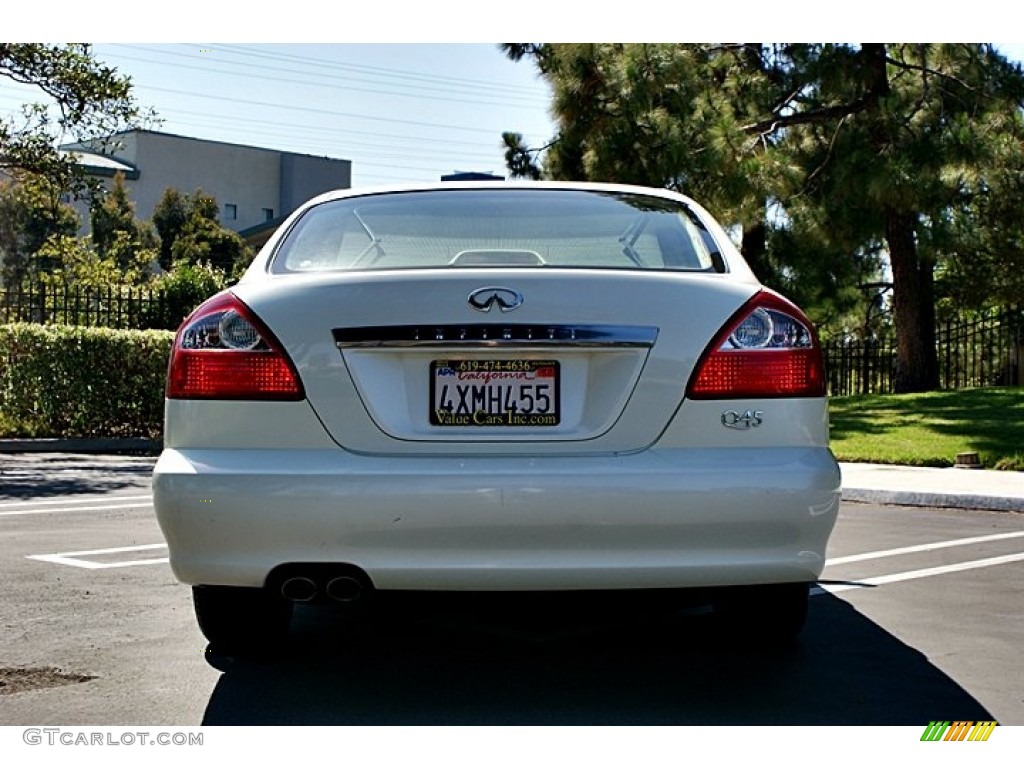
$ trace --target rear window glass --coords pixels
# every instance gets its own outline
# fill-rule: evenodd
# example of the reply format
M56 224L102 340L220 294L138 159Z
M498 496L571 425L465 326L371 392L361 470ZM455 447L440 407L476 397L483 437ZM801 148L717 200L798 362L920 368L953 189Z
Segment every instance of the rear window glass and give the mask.
M725 271L715 242L694 213L681 203L653 196L578 190L545 190L475 189L425 191L372 195L326 202L310 208L291 228L278 247L271 266L274 272L469 267L536 266L704 271Z

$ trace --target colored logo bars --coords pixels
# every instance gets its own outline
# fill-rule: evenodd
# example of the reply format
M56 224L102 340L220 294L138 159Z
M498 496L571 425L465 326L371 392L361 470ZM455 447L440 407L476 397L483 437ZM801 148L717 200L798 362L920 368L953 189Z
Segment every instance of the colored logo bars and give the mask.
M953 721L930 721L921 737L920 741L987 741L998 723L994 721Z

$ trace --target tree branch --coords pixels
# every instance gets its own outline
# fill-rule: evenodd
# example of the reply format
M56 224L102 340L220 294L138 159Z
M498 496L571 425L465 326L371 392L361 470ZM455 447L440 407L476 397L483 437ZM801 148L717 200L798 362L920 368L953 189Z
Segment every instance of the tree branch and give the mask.
M884 61L888 64L907 70L915 71L949 80L955 83L965 89L972 92L977 92L977 89L962 80L948 73L942 72L923 65L917 65L902 61L886 56Z
M753 134L761 134L772 133L779 129L797 125L823 123L836 118L843 118L863 111L871 105L872 99L867 94L851 102L801 112L797 112L787 115L774 115L770 118L740 127L745 132Z

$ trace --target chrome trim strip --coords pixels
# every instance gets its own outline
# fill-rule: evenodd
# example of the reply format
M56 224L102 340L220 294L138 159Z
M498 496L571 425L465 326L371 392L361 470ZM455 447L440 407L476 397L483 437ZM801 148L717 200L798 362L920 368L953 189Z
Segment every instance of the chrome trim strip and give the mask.
M337 348L428 347L521 347L528 346L551 347L653 347L659 331L656 327L640 326L530 324L465 324L461 325L419 325L373 326L332 329Z

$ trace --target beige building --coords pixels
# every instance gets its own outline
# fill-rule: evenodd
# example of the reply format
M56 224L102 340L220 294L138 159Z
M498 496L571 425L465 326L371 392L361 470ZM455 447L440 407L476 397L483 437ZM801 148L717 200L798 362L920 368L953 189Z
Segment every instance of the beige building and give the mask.
M267 229L267 222L276 222L310 198L322 192L351 187L351 161L281 151L245 145L199 139L147 130L134 130L113 135L99 142L63 145L60 149L77 154L92 175L112 178L118 171L124 174L130 198L136 203L136 217L147 221L167 188L172 187L187 195L200 188L216 199L220 207L220 221L226 227L236 231ZM84 224L88 229L88 211L84 204L78 203Z

